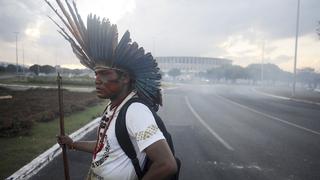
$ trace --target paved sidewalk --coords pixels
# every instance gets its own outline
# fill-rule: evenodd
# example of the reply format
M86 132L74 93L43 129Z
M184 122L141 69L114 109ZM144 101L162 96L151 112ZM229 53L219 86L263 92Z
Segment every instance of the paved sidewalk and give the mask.
M297 88L296 90L295 97L292 96L292 88L290 87L258 87L260 88L255 88L257 91L263 93L267 95L271 95L272 96L290 100L307 103L320 105L320 92L309 90L301 88Z

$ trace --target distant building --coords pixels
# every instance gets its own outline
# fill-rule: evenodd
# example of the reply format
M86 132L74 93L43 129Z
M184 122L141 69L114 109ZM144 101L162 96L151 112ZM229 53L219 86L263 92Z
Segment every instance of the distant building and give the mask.
M218 58L202 57L193 57L173 56L169 56L167 57L155 57L156 61L157 61L161 71L166 72L174 68L180 69L183 72L190 73L203 72L209 69L222 66L223 65L232 64L232 61L227 59Z

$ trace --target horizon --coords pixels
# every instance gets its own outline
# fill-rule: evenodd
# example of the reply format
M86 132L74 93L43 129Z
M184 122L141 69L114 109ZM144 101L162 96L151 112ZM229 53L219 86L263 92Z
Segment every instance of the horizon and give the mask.
M47 65L54 67L56 66L60 66L60 67L69 69L73 70L77 69L81 70L90 69L80 64L69 64L59 65L41 64L25 64L24 66L29 68L30 66L34 65L38 65L42 66ZM297 70L300 70L308 68L314 69L314 70L316 73L320 73L320 70L315 69L316 68L308 67L303 67L301 68L297 68ZM263 65L271 64L275 65L281 69L281 70L285 72L289 72L291 73L293 72L287 71L284 69L283 69L277 65L272 63L264 63ZM253 63L245 66L239 65L238 66L241 66L242 68L246 68L250 65L257 64L257 65L261 65L261 63ZM17 65L11 62L8 62L0 60L0 63L4 63L8 64ZM236 64L231 63L232 66L237 66ZM160 56L163 57L167 57L165 56ZM173 56L176 57L180 57L178 56ZM20 63L19 66L22 66ZM221 57L220 59L222 59Z

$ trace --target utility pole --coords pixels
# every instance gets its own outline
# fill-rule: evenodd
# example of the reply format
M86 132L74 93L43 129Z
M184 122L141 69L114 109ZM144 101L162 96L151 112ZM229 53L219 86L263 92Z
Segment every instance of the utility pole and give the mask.
M40 69L39 60L39 55L37 55L37 72L39 77L40 70L39 67Z
M263 64L264 66L264 55L265 47L265 43L263 40L262 48L261 63L261 86L265 85L264 84L263 81L264 83L264 69Z
M56 48L55 51L55 68L57 75L59 71L58 68L58 48Z
M18 76L18 36L19 32L14 32L16 36L16 73Z
M24 68L25 70L24 61L24 46L23 44L22 49L23 55L22 53L23 57L23 62L22 69L23 75L25 72Z
M153 52L152 53L155 58L156 56L156 37L151 38L153 39Z
M293 82L292 97L295 97L296 85L296 70L297 58L298 42L299 26L300 9L300 0L298 0L297 10L296 25L296 29L295 46L295 50L294 63L294 67L293 71L294 73Z

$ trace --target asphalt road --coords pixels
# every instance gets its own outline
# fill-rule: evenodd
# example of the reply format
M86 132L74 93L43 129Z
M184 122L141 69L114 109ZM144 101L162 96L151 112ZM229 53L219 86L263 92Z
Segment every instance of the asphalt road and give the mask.
M164 107L158 112L166 123L173 137L177 155L182 161L180 179L187 180L212 180L216 179L223 180L255 180L259 179L266 180L315 180L320 179L320 106L277 99L260 94L251 87L239 86L180 85L177 88L165 91L164 100ZM88 169L91 155L80 152L69 152L71 179L84 179ZM63 179L63 173L62 158L59 156L32 178L33 180L54 179ZM94 140L94 132L85 137Z

